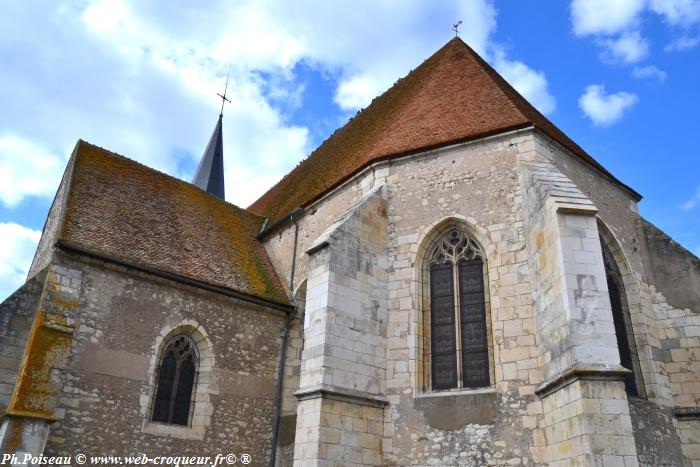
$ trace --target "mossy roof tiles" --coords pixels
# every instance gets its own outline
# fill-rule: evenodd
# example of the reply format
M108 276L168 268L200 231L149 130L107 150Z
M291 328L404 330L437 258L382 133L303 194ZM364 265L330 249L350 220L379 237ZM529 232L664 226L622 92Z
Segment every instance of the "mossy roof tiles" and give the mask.
M66 211L58 239L69 245L114 258L185 277L268 301L288 305L289 301L262 244L255 238L262 224L263 218L217 198L193 185L159 172L126 158L80 140L73 155L74 160Z
M268 217L271 223L283 217L297 207L305 207L372 163L386 159L529 126L536 127L609 177L637 197L636 193L617 180L590 156L530 104L472 49L458 37L448 43L333 134L307 158L247 209L260 215Z

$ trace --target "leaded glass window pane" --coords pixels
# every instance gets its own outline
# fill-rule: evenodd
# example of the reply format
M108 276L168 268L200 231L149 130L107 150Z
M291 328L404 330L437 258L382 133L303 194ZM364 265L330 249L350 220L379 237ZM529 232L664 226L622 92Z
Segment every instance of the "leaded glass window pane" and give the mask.
M431 385L433 390L443 390L461 387L479 387L486 386L490 383L486 318L486 305L484 281L484 254L480 247L461 230L454 229L447 232L430 252L429 256L431 352Z
M196 345L189 336L179 335L170 340L163 350L158 373L158 377L152 415L152 421L180 425L187 425L189 421L190 409L196 374L197 356Z

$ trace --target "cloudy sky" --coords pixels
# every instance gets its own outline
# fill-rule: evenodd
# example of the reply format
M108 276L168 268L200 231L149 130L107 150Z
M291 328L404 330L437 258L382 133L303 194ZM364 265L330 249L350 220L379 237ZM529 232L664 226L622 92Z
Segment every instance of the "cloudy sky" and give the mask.
M453 36L450 25L462 19L461 37L498 69L517 89L615 175L645 196L640 206L642 214L694 252L700 255L700 91L700 0L574 0L569 2L465 0L427 1L423 0L167 1L92 0L66 1L4 0L0 22L0 301L22 283L70 151L79 137L189 181L215 124L219 102L215 94L221 91L230 64L230 98L224 118L227 200L246 207L359 109L424 60Z

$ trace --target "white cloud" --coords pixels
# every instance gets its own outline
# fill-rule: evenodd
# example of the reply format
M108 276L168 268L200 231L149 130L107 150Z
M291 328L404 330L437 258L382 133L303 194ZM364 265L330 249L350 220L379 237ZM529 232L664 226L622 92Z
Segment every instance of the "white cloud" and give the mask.
M694 48L700 44L700 36L690 37L692 36L681 36L666 46L664 49L667 52L677 52L689 50Z
M594 36L598 44L606 48L603 58L613 62L635 63L645 58L649 51L649 42L641 35L641 24L645 14L650 12L660 15L671 27L680 27L685 30L682 36L676 38L665 48L666 52L692 49L700 43L700 38L687 34L687 29L691 26L700 23L700 0L572 0L570 4L570 17L574 32L578 37Z
M598 44L604 48L604 52L601 56L605 61L627 63L635 63L648 56L649 44L640 31L640 18L646 6L647 0L572 0L570 7L570 16L574 32L578 37L593 36Z
M40 231L30 229L15 223L0 223L0 302L6 297L13 293L16 289L24 283L37 245L41 235Z
M346 80L341 81L337 89L334 101L344 110L352 110L367 106L371 101L375 97L383 91L370 77L366 75L352 77Z
M15 207L25 196L37 196L50 197L54 195L61 177L66 160L63 156L15 135L0 135L0 201L8 207Z
M591 85L586 88L584 93L579 99L579 106L584 112L596 125L603 126L609 126L621 119L625 111L635 104L638 99L635 94L624 92L619 92L612 94L606 94L604 85Z
M628 63L634 63L639 61L646 57L648 53L649 47L648 41L642 37L638 31L624 33L614 39L605 39L600 42L607 48L607 52L606 56L613 61L620 61Z
M688 26L700 22L700 0L650 0L650 6L653 11L663 16L668 23L675 26Z
M499 53L495 61L495 67L498 71L514 88L543 113L546 114L553 112L556 107L556 102L554 97L549 93L547 81L544 72L533 70L521 62L508 60L503 55Z
M645 0L572 0L570 13L575 35L582 36L600 34L611 35L627 31L635 27L639 16L645 6Z
M653 65L646 66L640 67L635 67L633 71L633 76L638 79L655 79L662 83L666 80L667 76L666 72Z
M689 211L700 205L700 185L696 190L694 194L681 206L682 210L687 211Z
M28 0L5 5L0 22L1 101L0 134L21 135L63 164L78 137L136 159L159 170L189 178L214 126L218 105L216 93L221 91L228 64L232 64L230 88L231 105L225 110L224 137L227 177L227 199L241 205L263 193L268 187L260 182L245 189L235 172L281 176L313 149L309 129L290 123L289 114L303 103L304 84L295 75L295 67L304 63L338 83L334 101L346 112L365 105L449 39L448 25L457 17L463 20L461 37L488 59L497 16L492 0L451 0L438 7L420 0L405 0L399 9L395 0L378 0L358 6L353 2L271 2L214 0L204 10L197 4L173 8L166 2L141 3L134 0L89 0L80 4L57 1L48 6L38 0ZM510 80L528 98L545 111L554 107L554 100L547 91L545 75L509 58ZM17 203L24 195L52 196L59 178L36 176L32 178L43 182L41 189L19 191L8 188L2 202Z

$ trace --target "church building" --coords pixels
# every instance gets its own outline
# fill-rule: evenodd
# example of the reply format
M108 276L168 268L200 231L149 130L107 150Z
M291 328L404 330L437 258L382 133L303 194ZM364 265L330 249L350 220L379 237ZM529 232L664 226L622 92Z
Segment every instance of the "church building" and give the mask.
M700 260L638 214L639 193L619 180L539 112L461 39L453 39L335 132L310 155L247 209L225 202L221 114L191 184L81 140L76 145L48 215L26 283L0 305L0 453L71 457L94 456L175 456L227 457L220 465L319 467L402 466L700 466Z

